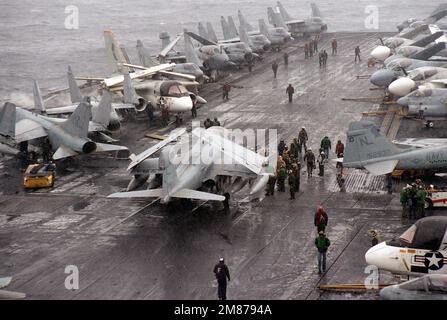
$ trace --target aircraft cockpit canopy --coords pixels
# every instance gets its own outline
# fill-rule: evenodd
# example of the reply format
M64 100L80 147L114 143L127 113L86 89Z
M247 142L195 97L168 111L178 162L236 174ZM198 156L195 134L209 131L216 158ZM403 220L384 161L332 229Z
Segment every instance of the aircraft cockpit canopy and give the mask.
M403 233L398 239L394 239L387 244L393 246L429 250L439 250L446 233L447 225L447 217L439 217L430 217L419 220Z
M179 82L175 81L166 81L160 85L160 92L162 96L178 97L189 96L188 90L182 85Z

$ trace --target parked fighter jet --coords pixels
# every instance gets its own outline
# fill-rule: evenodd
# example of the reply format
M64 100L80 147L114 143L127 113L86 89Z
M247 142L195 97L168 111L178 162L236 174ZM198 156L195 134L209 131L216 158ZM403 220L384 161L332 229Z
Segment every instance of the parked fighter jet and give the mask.
M400 33L404 32L409 29L413 29L422 25L426 25L433 24L447 15L447 8L446 4L440 4L431 14L431 15L424 19L420 20L413 18L408 19L399 24L398 24L397 28Z
M262 54L270 49L271 43L264 34L260 34L252 35L248 35L247 31L244 24L240 24L238 31L234 33L233 26L235 29L234 21L231 16L227 18L232 22L227 24L232 31L227 31L223 30L225 40L221 40L218 42L223 44L228 43L233 43L242 42L247 44L251 48L254 53L258 54ZM221 27L224 28L224 26Z
M380 269L392 272L396 274L413 275L418 276L424 274L447 274L447 217L439 216L433 216L420 219L402 234L399 238L378 244L367 251L365 257L367 264L376 266Z
M169 202L172 198L181 198L222 201L226 198L220 194L228 192L236 192L242 189L247 183L251 183L250 195L254 196L263 191L270 174L274 174L276 166L276 155L272 150L272 156L268 158L260 155L232 141L228 131L222 127L212 127L207 129L199 128L194 129L190 135L186 134L184 128L172 133L170 137L136 156L132 155L128 169L134 176L127 189L132 190L143 184L148 179L150 174L155 174L155 179L148 184L155 189L115 193L109 196L118 198L147 197L158 198L163 203ZM220 195L196 190L204 187L210 180L214 181ZM171 142L181 136L182 140L173 146L166 146ZM159 158L148 158L158 150L162 150Z
M320 12L318 8L315 3L311 3L312 12L312 16L308 19L302 20L295 19L290 16L280 2L278 0L276 10L268 7L268 15L270 23L276 26L286 27L293 37L297 37L302 36L306 37L315 34L319 34L327 30L327 25L322 21L322 17Z
M447 61L431 61L415 59L407 58L397 58L387 64L386 68L378 70L373 73L370 78L370 82L376 86L385 87L389 86L391 83L400 77L405 75L405 73L414 69L427 66L430 67L443 67L447 65Z
M422 119L426 120L427 127L433 127L433 120L446 119L447 117L447 107L446 103L447 99L447 88L438 88L418 87L420 88L401 98L397 101L400 105L405 107L406 113L411 116L416 116Z
M182 63L176 63L172 70L173 72L193 76L195 80L200 83L204 83L205 81L204 73L197 64L190 62L186 62ZM147 48L143 44L141 40L137 40L136 48L142 66L148 68L154 67L155 66L160 64L152 58ZM177 36L176 39L167 44L163 49L158 55L160 62L164 63L168 62L172 62L174 58L174 60L180 59L178 55L173 56L168 54L181 36ZM183 78L177 78L176 80L184 80L184 76ZM169 35L165 31L166 36L169 38ZM182 56L182 58L186 60L186 56ZM127 61L128 64L132 64L131 61Z
M199 22L199 35L189 33L190 36L199 42L203 45L213 45L220 46L225 52L228 56L231 61L239 66L245 63L250 62L257 58L260 59L258 55L254 53L247 43L243 42L238 42L216 41L210 39L216 39L213 27L209 24L208 30L206 33L203 29L203 25ZM228 36L230 34L228 30L229 28L223 16L220 21L226 24L222 26L224 34ZM211 38L205 38L206 35Z
M347 139L343 162L343 167L352 168L365 169L374 175L381 175L391 173L394 169L401 170L419 169L420 170L430 170L434 172L447 172L447 145L435 145L430 147L415 149L400 149L387 140L378 130L372 122L362 121L349 123L349 129L347 133Z
M405 77L402 77L394 81L389 85L388 90L394 95L402 97L410 93L416 89L421 86L425 88L445 88L447 84L447 69L439 67L421 67L409 71Z
M288 31L283 27L277 27L271 28L267 27L266 23L265 23L264 19L259 19L258 22L260 33L266 36L271 43L272 48L279 50L283 45L287 43L293 39Z
M60 107L46 108L43 102L43 100L36 80L34 84L34 93L35 109L47 115L72 114L81 101L86 101L86 97L83 97L74 77L70 66L69 65L67 74L70 94L72 104L66 106ZM127 103L111 103L110 116L106 118L99 110L100 102L87 98L92 107L92 122L102 125L108 131L118 131L121 127L121 122L122 118L118 115L117 110L121 110L126 109L135 110L135 105ZM109 100L109 96L105 99Z
M430 274L398 284L389 286L380 290L380 298L387 300L447 300L447 275L439 274Z
M53 159L56 160L81 154L88 154L94 152L102 152L128 150L126 147L114 145L98 143L91 140L87 137L89 129L89 120L91 117L91 106L83 101L76 109L68 119L53 118L44 116L18 107L11 103L6 103L3 107L0 120L0 132L9 131L9 135L18 143L35 139L42 137L48 137L54 152ZM11 124L15 123L14 132L12 132Z

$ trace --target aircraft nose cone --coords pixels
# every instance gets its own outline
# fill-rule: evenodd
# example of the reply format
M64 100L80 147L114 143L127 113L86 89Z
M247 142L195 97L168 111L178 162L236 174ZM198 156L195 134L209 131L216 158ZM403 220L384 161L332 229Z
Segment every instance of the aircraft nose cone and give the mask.
M384 46L378 46L371 52L371 56L376 59L380 61L383 61L389 57L391 51L388 47Z
M394 95L402 97L410 93L415 86L415 82L413 80L406 77L404 77L398 79L394 81L389 85L388 90Z
M378 267L382 265L383 255L384 243L381 243L369 249L365 254L365 260L368 265L374 265Z
M179 98L173 98L170 108L170 112L186 112L191 110L192 108L192 101L190 97L189 96L185 97L187 96Z
M386 69L376 70L370 77L370 82L375 85L381 87L386 87L392 83L396 78L396 76L394 72L390 70Z

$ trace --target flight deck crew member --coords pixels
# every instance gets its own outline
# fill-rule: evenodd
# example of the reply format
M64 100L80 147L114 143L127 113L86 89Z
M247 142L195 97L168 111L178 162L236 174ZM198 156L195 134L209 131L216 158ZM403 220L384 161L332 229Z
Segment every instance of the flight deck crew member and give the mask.
M340 155L344 153L344 144L340 141L342 140L338 140L336 146L335 150L337 157L338 158L343 157Z
M360 57L360 50L359 46L356 46L355 49L355 62L357 62L357 57L360 63L361 60Z
M293 86L291 85L293 84L289 84L286 90L287 95L288 93L289 103L292 103L293 97L293 95L295 91Z
M326 156L326 158L329 158L329 151L331 148L331 143L330 139L326 136L322 139L320 146L321 148L324 152Z
M318 52L318 45L319 35L315 35L315 38L313 44L314 42L314 46L313 48L314 52Z
M227 278L229 282L230 280L230 276L228 267L226 266L224 262L224 258L220 258L218 264L216 264L213 271L218 282L218 299L221 300L226 300Z
M285 181L287 177L287 173L286 168L285 166L281 166L278 171L278 179L277 177L278 183L278 192L285 192Z
M192 103L193 103L191 111L192 115L192 118L196 118L197 116L197 99L194 95L192 98Z
M320 231L318 236L316 237L315 242L318 252L318 262L319 274L325 273L326 271L326 255L329 245L330 247L330 242L328 238L325 235L324 231Z
M275 80L276 79L278 67L278 64L276 60L272 63L272 68L274 76Z
M380 243L380 238L378 233L377 230L371 230L372 241L371 242L372 247Z
M312 57L313 55L314 48L313 41L314 40L310 40L309 45L309 56Z
M308 140L308 135L306 129L305 131L305 127L302 127L298 135L298 140L300 153L302 153L302 147L304 144L304 151L308 150L306 144Z
M324 232L326 227L328 223L328 216L323 207L324 206L319 206L315 214L314 219L314 224L317 228L318 233L319 232L322 231Z
M308 177L312 177L312 173L314 168L316 167L315 164L315 156L311 148L308 148L304 156L304 161L306 161L307 165Z
M402 218L406 218L408 217L409 199L409 190L411 187L411 186L407 184L400 192L400 201L402 208Z
M336 55L337 53L337 44L338 46L336 38L334 38L331 43L332 49L332 55Z
M231 85L227 82L225 82L225 83L222 88L223 88L223 100L229 100L229 93L231 89Z
M230 194L227 191L224 195L225 199L223 202L225 215L226 213L227 215L230 211L229 200L230 202Z
M282 139L281 139L279 144L278 145L277 149L278 153L278 155L282 156L280 155L282 155L286 145L285 144L284 140Z
M273 175L269 175L269 178L267 184L267 189L266 196L272 196L274 195L274 191L276 182L276 175L272 174Z
M221 125L217 118L215 116L213 123L214 126L221 126Z
M289 152L290 156L294 158L294 159L298 159L299 155L299 148L298 139L296 138L294 138L292 143L290 145Z
M324 176L324 167L327 161L326 159L326 155L325 155L324 151L321 151L318 157L317 161L319 165L319 171L318 175L320 176Z
M305 43L304 47L305 59L308 59L309 57L309 47L308 43Z
M288 60L289 56L287 52L286 51L283 55L284 63L287 68L288 65Z

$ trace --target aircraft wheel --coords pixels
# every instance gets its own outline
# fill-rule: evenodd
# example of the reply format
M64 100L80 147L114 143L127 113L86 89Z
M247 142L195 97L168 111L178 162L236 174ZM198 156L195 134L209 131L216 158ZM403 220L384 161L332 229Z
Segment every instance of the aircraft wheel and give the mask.
M430 199L426 198L424 204L424 208L427 209L433 209L433 203Z
M433 128L434 127L434 123L431 121L427 121L426 123L426 127L429 128Z

